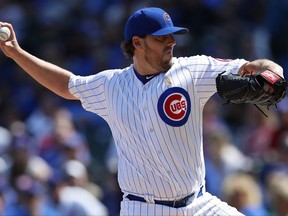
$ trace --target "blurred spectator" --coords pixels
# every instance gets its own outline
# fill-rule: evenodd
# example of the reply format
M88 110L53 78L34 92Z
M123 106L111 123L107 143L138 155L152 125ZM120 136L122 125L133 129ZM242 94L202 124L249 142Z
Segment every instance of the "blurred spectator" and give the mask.
M0 157L0 215L9 215L8 211L9 211L7 203L9 203L12 199L13 201L14 195L13 190L8 181L9 171L10 166L9 162L2 157Z
M36 155L32 155L34 156L30 156L25 171L26 175L27 174L37 181L41 183L46 184L51 177L52 175L52 170L51 168L45 160L40 157Z
M227 175L241 171L250 171L253 167L253 161L248 157L243 154L229 139L229 135L223 131L217 131L219 132L214 131L209 134L207 138L205 159L206 167L206 184L207 190L212 194L220 197L222 192L220 187L219 187Z
M96 184L90 181L89 176L87 169L84 165L84 164L76 160L70 160L66 161L63 167L63 173L65 180L69 186L76 186L81 187L87 190L94 195L97 199L101 200L103 197L103 192L101 188Z
M271 153L271 159L269 162L272 164L278 164L278 168L285 169L285 167L288 172L287 166L288 164L288 118L287 101L283 101L285 102L281 103L280 111L278 114L280 125L274 132L270 145Z
M86 140L83 134L76 129L70 112L65 108L60 108L53 111L52 118L53 128L49 133L45 134L39 142L39 153L41 157L43 157L54 170L60 172L59 168L68 160L74 159L82 162L83 164L88 165L91 159L90 154Z
M58 106L59 106L56 99L56 96L52 95L52 94L45 91L40 95L39 102L39 106L36 106L35 108L27 118L25 122L29 131L33 136L38 144L43 137L44 136L52 132L54 125L53 120L53 116Z
M249 216L267 216L269 215L263 204L262 193L257 181L251 175L243 173L235 173L230 175L229 175L224 179L223 184L223 197L226 202L231 205L237 208L242 214Z
M288 174L283 172L272 172L268 177L267 184L272 206L272 215L278 216L284 216L288 215Z
M121 202L123 198L123 194L120 189L118 183L117 177L118 163L118 159L117 150L113 139L111 138L109 145L109 148L105 156L105 163L107 167L107 171L105 181L106 179L105 184L103 188L105 192L103 201L108 208L109 208L109 212L111 216L115 216L119 214L120 210L120 202Z
M82 187L68 185L66 181L62 177L58 177L51 179L49 185L49 191L51 195L48 197L50 198L49 202L50 209L53 209L54 212L53 215L58 216L75 216L73 215L82 216L108 216L108 209L91 193L87 190Z
M244 126L241 131L241 137L242 135L241 144L241 148L244 153L249 156L257 158L263 160L269 155L271 142L273 135L277 129L279 124L279 120L278 120L276 115L275 110L266 111L268 115L268 118L263 115L256 107L251 107L254 108L250 110L244 117L245 121Z
M22 174L24 175L19 175L15 180L15 187L14 185L15 193L15 199L3 204L6 205L6 215L14 215L33 216L46 215L50 213L45 210L47 210L45 205L44 200L45 195L43 185L34 180L33 178L28 175Z
M227 124L221 118L220 107L218 102L218 98L212 97L205 106L204 111L204 115L203 119L204 123L203 131L204 135L204 146L206 173L206 189L212 194L220 197L222 192L219 186L223 180L228 174L240 171L246 171L251 170L253 165L253 161L242 153L233 142L232 135Z
M11 132L7 129L3 127L0 126L0 153L2 154L6 152L9 145L11 144L12 138Z

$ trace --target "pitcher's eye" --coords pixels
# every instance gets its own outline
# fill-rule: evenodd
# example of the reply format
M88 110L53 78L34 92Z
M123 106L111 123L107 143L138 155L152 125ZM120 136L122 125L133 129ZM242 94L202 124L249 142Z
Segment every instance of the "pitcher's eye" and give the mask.
M155 36L155 39L160 42L164 41L166 36L166 35L162 36Z

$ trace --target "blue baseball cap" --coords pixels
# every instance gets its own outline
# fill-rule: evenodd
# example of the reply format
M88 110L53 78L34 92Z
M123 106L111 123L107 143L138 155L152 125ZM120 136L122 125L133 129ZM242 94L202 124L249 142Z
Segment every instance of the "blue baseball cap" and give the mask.
M188 28L176 27L174 26L171 18L168 13L163 10L159 8L153 7L150 7L138 10L128 19L126 23L124 35L125 35L125 40L127 41L133 38L133 36L144 36L146 35L159 36L171 34L185 34L189 32Z

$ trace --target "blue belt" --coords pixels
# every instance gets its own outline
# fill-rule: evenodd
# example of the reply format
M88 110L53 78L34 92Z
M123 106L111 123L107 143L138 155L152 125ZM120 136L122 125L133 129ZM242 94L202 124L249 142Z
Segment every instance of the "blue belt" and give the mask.
M194 199L189 199L196 193L193 193L179 200L172 201L154 200L155 205L156 204L163 205L171 207L178 208L184 207L190 204L193 200ZM132 201L148 202L142 197L138 196L130 194L129 194L125 197ZM197 196L197 198L202 196L203 195L202 188L203 190L202 186Z

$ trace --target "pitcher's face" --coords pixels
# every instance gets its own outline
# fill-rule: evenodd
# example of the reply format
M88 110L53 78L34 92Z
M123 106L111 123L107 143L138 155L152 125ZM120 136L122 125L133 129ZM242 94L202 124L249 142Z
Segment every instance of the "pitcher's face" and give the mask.
M172 64L173 50L176 43L174 36L171 34L167 35L161 36L151 36L149 35L143 39L144 41L144 60L153 68L158 72L163 72L167 71L171 68Z

